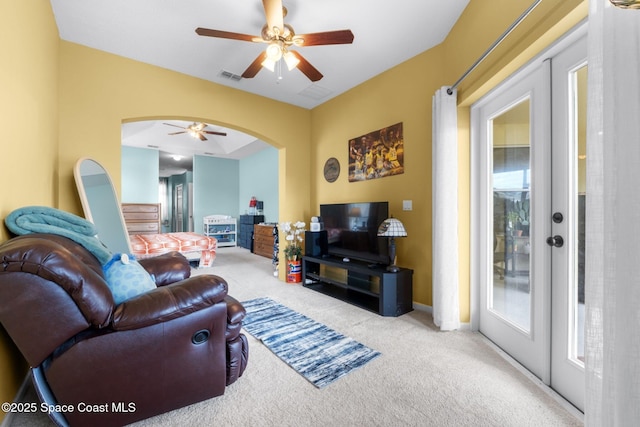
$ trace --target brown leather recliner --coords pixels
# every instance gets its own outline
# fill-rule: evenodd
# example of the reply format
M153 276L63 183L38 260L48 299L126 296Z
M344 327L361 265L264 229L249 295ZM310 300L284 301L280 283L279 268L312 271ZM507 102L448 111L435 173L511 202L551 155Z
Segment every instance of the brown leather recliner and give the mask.
M241 376L247 364L248 344L245 336L240 333L245 312L241 304L227 294L227 283L216 275L202 275L191 278L188 261L177 252L139 261L155 278L158 288L116 305L104 279L101 266L92 254L70 239L50 234L31 234L12 239L0 245L0 321L30 365L34 384L42 403L38 404L38 410L52 409L51 418L59 425L123 425L223 394L226 387Z

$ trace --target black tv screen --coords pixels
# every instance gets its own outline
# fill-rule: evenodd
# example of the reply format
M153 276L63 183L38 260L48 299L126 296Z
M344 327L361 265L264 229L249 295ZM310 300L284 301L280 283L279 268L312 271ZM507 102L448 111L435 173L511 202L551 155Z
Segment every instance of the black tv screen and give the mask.
M387 238L377 236L378 227L388 216L388 202L368 202L362 203L320 204L320 215L324 223L324 227L327 232L328 240L328 254L334 256L351 258L363 261L385 265L389 265L388 242Z

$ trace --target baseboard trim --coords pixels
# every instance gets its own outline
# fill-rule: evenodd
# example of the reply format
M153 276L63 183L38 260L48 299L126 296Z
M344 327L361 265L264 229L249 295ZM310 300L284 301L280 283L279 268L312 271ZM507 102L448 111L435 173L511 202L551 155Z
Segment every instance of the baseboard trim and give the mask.
M481 334L479 334L482 338L484 342L503 358L543 391L552 398L568 412L581 422L584 423L584 414L562 396L550 387L542 382L542 381L528 370L516 360L503 350L485 336Z
M413 306L414 310L415 310L427 313L433 316L433 310L432 306L430 306L415 302L413 302ZM464 323L460 322L460 327L458 330L470 331L471 327L470 323Z
M413 302L413 308L418 311L425 312L431 314L433 314L433 310L431 306L430 306L415 302Z

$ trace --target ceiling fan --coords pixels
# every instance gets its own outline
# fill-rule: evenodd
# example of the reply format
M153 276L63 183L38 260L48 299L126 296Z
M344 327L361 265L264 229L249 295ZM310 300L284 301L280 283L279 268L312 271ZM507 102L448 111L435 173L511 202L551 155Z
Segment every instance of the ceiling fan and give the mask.
M201 141L205 141L208 139L203 134L209 134L222 136L226 136L227 134L223 132L209 131L204 129L208 126L206 123L195 123L196 122L186 127L179 126L174 124L164 123L165 125L177 127L185 130L169 133L169 135L174 135L186 133L195 138L199 138Z
M289 70L297 67L302 72L313 82L321 80L323 75L298 52L288 49L293 46L298 47L339 44L349 44L353 42L354 36L351 30L342 30L296 35L292 27L283 22L288 10L282 4L282 0L263 0L263 5L265 12L267 23L262 29L261 37L200 27L195 30L198 35L268 44L267 49L260 54L249 66L242 75L243 78L253 78L263 66L274 72L275 64L283 58Z

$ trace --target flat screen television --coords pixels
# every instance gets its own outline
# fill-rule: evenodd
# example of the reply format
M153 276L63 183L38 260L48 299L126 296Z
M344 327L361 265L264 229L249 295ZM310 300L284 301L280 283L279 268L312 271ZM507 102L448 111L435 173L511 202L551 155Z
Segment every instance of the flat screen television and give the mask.
M376 264L389 265L388 238L377 236L378 227L389 215L388 202L366 202L362 203L320 204L320 215L324 223L324 227L327 232L328 240L328 255L359 260Z

